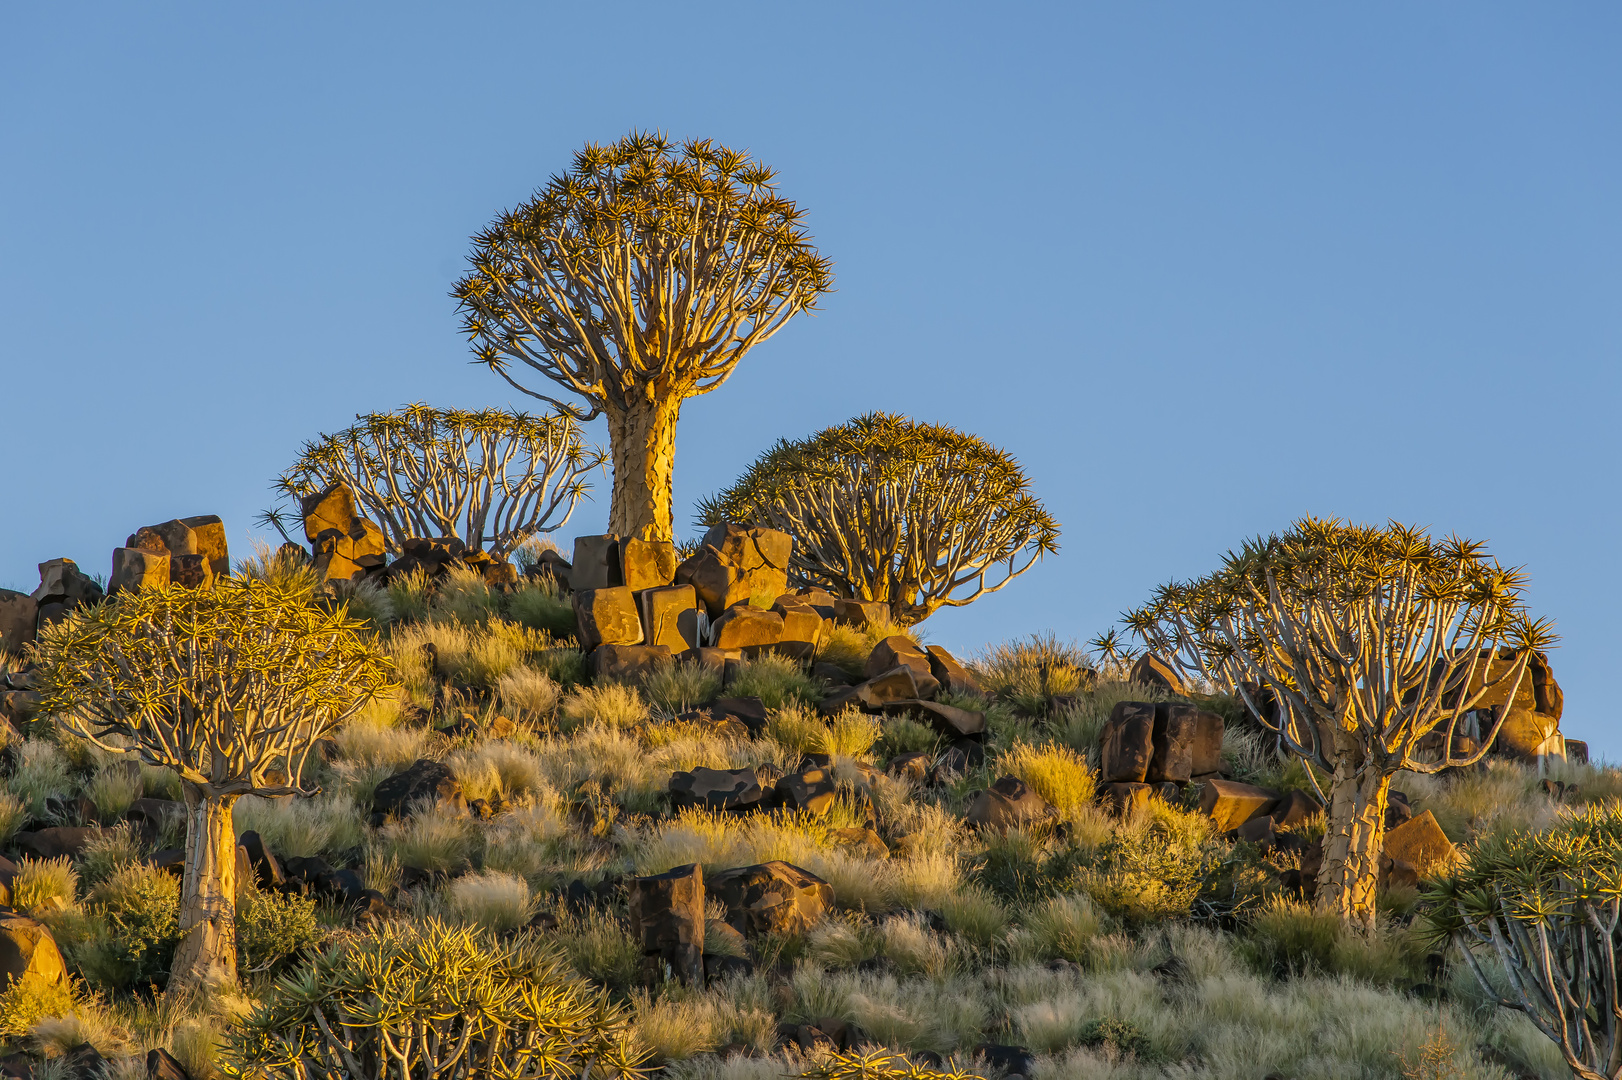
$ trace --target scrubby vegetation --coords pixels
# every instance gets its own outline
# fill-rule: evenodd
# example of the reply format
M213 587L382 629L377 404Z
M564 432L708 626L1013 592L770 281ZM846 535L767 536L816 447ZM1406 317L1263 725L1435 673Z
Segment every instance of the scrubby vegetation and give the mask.
M660 665L635 681L589 683L571 641L514 620L516 590L484 590L453 576L372 617L371 630L399 673L400 689L341 725L307 765L312 799L241 798L234 823L277 857L284 884L242 881L235 913L240 990L186 1003L162 993L178 938L179 881L151 858L178 834L113 828L69 857L20 861L12 903L49 927L62 949L72 983L19 982L0 1002L0 1023L14 1044L44 1052L86 1039L112 1058L166 1045L202 1077L286 1072L295 1054L365 1053L382 1029L501 988L489 1014L534 1027L537 1046L685 1077L996 1075L1027 1067L1037 1076L1404 1076L1405 1063L1440 1060L1438 1076L1570 1076L1559 1048L1524 1017L1496 1004L1507 971L1488 947L1473 954L1490 993L1444 937L1463 924L1402 888L1381 892L1374 926L1358 930L1301 902L1289 883L1294 855L1221 836L1192 805L1157 800L1118 818L1098 796L1099 734L1115 702L1156 698L1103 672L1083 650L1041 637L990 649L971 665L985 692L942 696L987 716L983 761L954 755L948 740L919 720L815 708L829 689L803 664L770 655L721 672L689 664ZM696 862L709 874L772 859L806 869L831 885L834 906L798 932L709 937L708 955L733 963L704 987L649 977L629 920L627 881ZM1622 778L1601 766L1528 767L1492 759L1470 770L1393 778L1418 812L1431 811L1454 841L1488 844L1495 838L1604 813ZM16 826L115 820L134 798L173 796L158 770L132 771L41 714L8 752ZM744 814L671 807L666 789L676 770L756 766L792 772L807 754L828 755L836 794L820 811L780 809ZM1223 748L1228 774L1283 790L1311 790L1301 767L1245 722L1231 698L1200 699L1233 717ZM963 820L974 795L1000 776L1018 776L1052 811L1009 828L974 827ZM427 759L448 765L457 796L374 817L378 787ZM329 995L363 994L380 984L415 987L396 1011L327 1036L313 1017ZM768 719L754 736L691 718L722 695L759 697ZM489 1026L469 1041L531 1075L542 1050L516 1050ZM894 627L836 634L832 655L866 653ZM883 767L890 756L923 749L931 776ZM987 1046L1022 1046L1033 1061L1008 1067ZM510 979L529 980L541 998L519 994ZM354 873L350 894L333 876Z

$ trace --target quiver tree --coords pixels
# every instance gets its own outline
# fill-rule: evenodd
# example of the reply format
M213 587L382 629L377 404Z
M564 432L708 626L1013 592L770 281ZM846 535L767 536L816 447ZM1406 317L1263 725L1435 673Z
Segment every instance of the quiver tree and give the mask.
M1488 560L1480 543L1454 538L1436 540L1417 528L1356 526L1309 518L1297 521L1287 534L1249 542L1210 577L1163 587L1147 607L1127 614L1126 621L1150 645L1240 696L1252 713L1273 725L1282 748L1332 774L1324 857L1317 881L1317 905L1350 921L1372 925L1390 777L1402 769L1431 773L1480 761L1505 721L1533 653L1555 640L1547 622L1530 620L1520 600L1525 574ZM1463 738L1466 716L1487 700L1501 701L1476 741ZM1434 731L1439 750L1422 748L1419 741Z
M41 631L36 653L44 708L67 730L110 752L135 754L142 763L178 773L188 816L179 926L183 937L175 955L171 986L192 987L235 979L236 844L231 807L241 795L277 796L311 794L298 786L312 746L386 686L389 661L342 606L327 610L307 605L304 592L265 581L222 577L209 589L166 588L129 591Z
M488 550L493 558L505 559L534 534L552 532L566 523L589 487L585 476L602 465L602 453L585 445L576 419L562 410L539 416L508 410L452 410L413 404L394 411L357 415L356 425L306 443L297 463L277 479L276 490L296 500L342 482L383 531L391 551L399 552L405 540L415 537L459 536L470 551ZM271 510L263 518L287 536L280 511Z
M802 587L822 587L843 598L888 602L895 620L905 626L923 620L943 606L962 606L1001 588L1057 547L1058 525L1029 491L1030 484L1015 458L978 438L944 426L917 423L903 416L872 412L794 443L783 439L754 462L737 484L698 504L701 524L726 521L764 525L790 533L796 539L789 565L790 581Z
M831 288L830 262L818 255L801 223L802 209L776 193L773 170L709 140L675 145L658 135L633 133L613 145L589 144L575 156L572 168L473 238L472 269L454 288L477 358L515 388L587 420L607 416L613 473L609 532L659 541L672 539L672 482L675 430L683 400L722 386L744 355ZM586 401L585 409L537 390L516 363Z
M1431 925L1458 944L1464 960L1486 995L1503 1007L1524 1012L1540 1030L1560 1047L1568 1065L1581 1080L1619 1080L1622 1076L1622 998L1619 994L1618 954L1622 949L1622 806L1612 801L1573 812L1548 831L1486 837L1465 851L1457 874L1439 881L1428 895ZM1502 976L1494 979L1489 972L1495 965Z
M223 1069L234 1080L428 1080L484 1077L525 1080L567 1077L631 1078L647 1054L631 1042L628 1018L529 933L502 940L474 928L452 928L432 918L421 926L391 922L341 941L297 974L282 978L228 1037Z

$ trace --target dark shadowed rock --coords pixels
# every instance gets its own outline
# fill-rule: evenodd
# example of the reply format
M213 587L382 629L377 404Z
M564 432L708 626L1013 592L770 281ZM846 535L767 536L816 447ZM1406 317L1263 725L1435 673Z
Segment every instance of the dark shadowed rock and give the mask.
M754 769L722 770L699 767L689 771L680 771L673 774L668 787L673 806L679 809L694 806L737 813L742 813L759 808L764 793Z
M691 986L704 986L705 904L706 897L704 876L700 864L688 864L657 875L630 879L628 908L632 935L640 946L644 959L644 975L651 981L657 981L665 964L678 977Z
M706 886L707 893L721 902L726 910L725 921L745 935L770 933L797 934L807 930L833 908L835 898L831 887L816 875L785 862L772 861L760 864L721 871L710 878Z
M1235 781L1212 780L1206 782L1201 788L1200 811L1215 821L1219 832L1227 832L1237 828L1254 817L1267 815L1278 803L1280 796L1278 792Z
M418 805L447 802L460 806L462 802L461 788L451 769L442 763L426 759L419 759L406 770L382 781L375 790L372 803L373 813L403 817L410 816Z
M1106 782L1142 783L1146 781L1154 750L1155 704L1123 701L1116 703L1101 732L1100 753L1102 778Z
M966 824L1002 829L1046 818L1052 814L1051 808L1040 796L1019 778L1006 776L993 783L989 789L975 792L970 797L964 816Z
M963 665L942 646L931 645L926 647L933 676L943 689L952 693L981 693L981 685L977 677Z

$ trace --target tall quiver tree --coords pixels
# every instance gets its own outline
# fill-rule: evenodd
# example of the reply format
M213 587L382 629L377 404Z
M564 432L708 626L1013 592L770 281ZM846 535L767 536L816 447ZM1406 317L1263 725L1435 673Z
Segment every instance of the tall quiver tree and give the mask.
M1309 518L1297 521L1285 535L1257 539L1227 556L1221 569L1208 577L1164 586L1150 604L1125 618L1147 644L1185 669L1239 695L1255 717L1275 716L1280 746L1331 774L1324 856L1317 880L1317 906L1348 921L1372 927L1390 779L1401 769L1427 773L1474 764L1484 756L1506 719L1534 653L1556 640L1547 621L1530 619L1522 603L1525 574L1490 561L1479 543L1453 537L1436 540L1420 529L1394 524L1377 528ZM1502 701L1472 741L1464 739L1467 717L1486 701Z
M724 384L742 357L831 288L831 262L819 256L802 225L801 208L776 193L773 170L708 140L675 145L659 135L634 132L613 145L589 144L575 155L573 167L475 237L471 272L455 285L465 328L479 359L519 391L566 409L582 421L607 416L613 473L610 532L649 539L672 539L672 482L676 426L683 401ZM586 401L586 409L559 401L520 380L515 361Z
M266 581L226 578L209 587L132 590L41 631L36 653L46 709L67 729L109 752L134 754L145 764L172 769L180 778L187 811L186 851L179 923L184 937L176 951L170 985L184 989L235 980L235 928L236 846L231 807L241 795L279 796L309 794L299 786L313 744L356 712L386 685L391 670L385 655L342 606L326 610L308 605L305 593Z

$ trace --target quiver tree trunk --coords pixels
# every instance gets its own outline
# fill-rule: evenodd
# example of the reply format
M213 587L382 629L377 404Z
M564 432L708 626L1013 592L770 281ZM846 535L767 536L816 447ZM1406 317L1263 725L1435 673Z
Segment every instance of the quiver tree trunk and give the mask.
M1343 920L1371 929L1375 926L1375 903L1390 776L1365 754L1348 732L1336 732L1338 741L1354 744L1340 748L1331 787L1322 862L1317 881L1317 905L1320 910L1338 915Z
M610 438L613 474L609 531L621 536L668 541L673 539L673 474L676 428L682 400L678 394L654 400L634 399L623 409L611 406L606 409Z
M174 956L170 986L189 991L216 984L235 984L236 978L235 914L237 845L232 820L232 806L237 796L216 796L191 783L183 783L187 814L184 873L180 901L179 928L183 936Z

